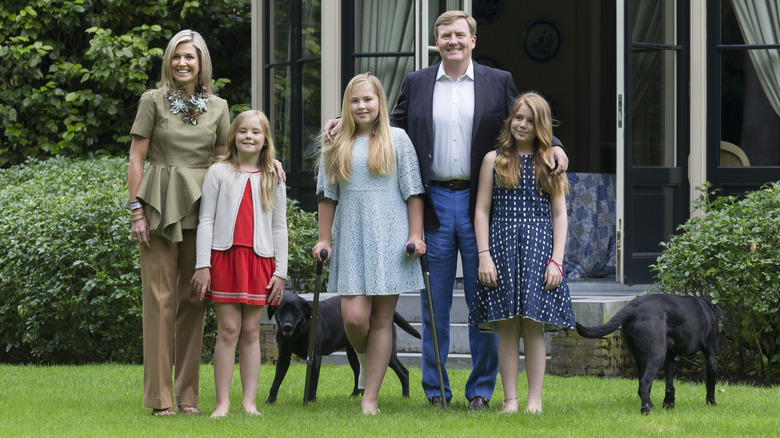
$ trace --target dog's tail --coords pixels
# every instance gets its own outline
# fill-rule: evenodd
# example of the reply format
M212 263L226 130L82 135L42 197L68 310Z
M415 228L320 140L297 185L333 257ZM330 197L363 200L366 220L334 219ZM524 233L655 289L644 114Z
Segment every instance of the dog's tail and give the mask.
M626 306L620 310L605 324L598 326L588 327L584 326L579 323L576 323L576 331L582 336L588 338L598 338L603 337L617 330L623 323L627 319L634 315L634 306Z
M394 323L400 327L403 330L417 339L421 339L421 335L404 317L395 311L393 319Z

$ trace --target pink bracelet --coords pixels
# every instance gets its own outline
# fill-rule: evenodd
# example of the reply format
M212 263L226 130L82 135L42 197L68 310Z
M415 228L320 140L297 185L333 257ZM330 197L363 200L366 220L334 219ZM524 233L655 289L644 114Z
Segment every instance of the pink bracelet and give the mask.
M557 267L562 277L565 277L564 273L562 269L562 264L557 263L554 259L551 258L546 260L546 264L550 265L548 264L551 262L553 262Z

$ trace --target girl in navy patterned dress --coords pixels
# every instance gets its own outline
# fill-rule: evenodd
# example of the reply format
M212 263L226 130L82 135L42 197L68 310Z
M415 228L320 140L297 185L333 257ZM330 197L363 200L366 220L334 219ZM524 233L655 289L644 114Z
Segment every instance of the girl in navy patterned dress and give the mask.
M541 391L545 368L546 352L543 332L575 327L568 287L563 277L562 263L567 230L567 218L565 200L568 184L565 173L553 175L548 158L551 145L553 123L549 105L543 97L535 93L526 93L516 99L497 141L497 150L486 155L481 168L475 216L475 227L479 256L479 284L469 318L469 323L487 331L498 331L499 364L505 396L502 413L513 413L518 411L517 381L519 362L519 341L522 334L524 342L528 388L526 412L542 412Z

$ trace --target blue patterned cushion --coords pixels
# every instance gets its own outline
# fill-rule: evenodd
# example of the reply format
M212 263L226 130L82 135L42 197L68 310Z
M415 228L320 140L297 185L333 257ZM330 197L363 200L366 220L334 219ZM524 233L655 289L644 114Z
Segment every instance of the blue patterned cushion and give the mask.
M595 173L567 173L571 191L567 197L568 230L564 261L567 278L592 278L614 276L616 264L616 175Z

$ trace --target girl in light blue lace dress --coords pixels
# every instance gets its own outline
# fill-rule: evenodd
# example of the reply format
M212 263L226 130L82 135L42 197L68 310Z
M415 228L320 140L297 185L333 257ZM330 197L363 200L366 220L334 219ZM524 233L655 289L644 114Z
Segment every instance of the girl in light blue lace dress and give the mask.
M545 368L546 352L543 331L574 327L574 319L568 287L563 276L562 264L567 230L565 194L569 187L565 174L553 175L548 160L552 137L552 120L549 106L543 97L534 93L526 93L516 99L497 139L498 149L485 156L480 173L474 224L479 256L479 284L471 308L468 322L485 330L498 330L499 365L505 396L502 412L516 412L518 408L517 386L519 347L519 337L523 336L528 384L527 412L540 412L542 408L541 391Z
M420 291L424 285L418 257L426 252L422 237L423 200L419 195L424 193L415 151L404 130L390 127L385 93L379 80L370 73L356 75L346 87L342 108L343 119L339 132L331 144L322 143L317 189L318 196L319 241L311 252L319 261L321 249L328 250L331 261L328 290L339 294L346 333L361 362L360 387L364 387L362 409L365 414L376 414L378 410L378 392L391 355L393 317L399 292ZM413 257L405 255L405 248L411 242L416 249Z

